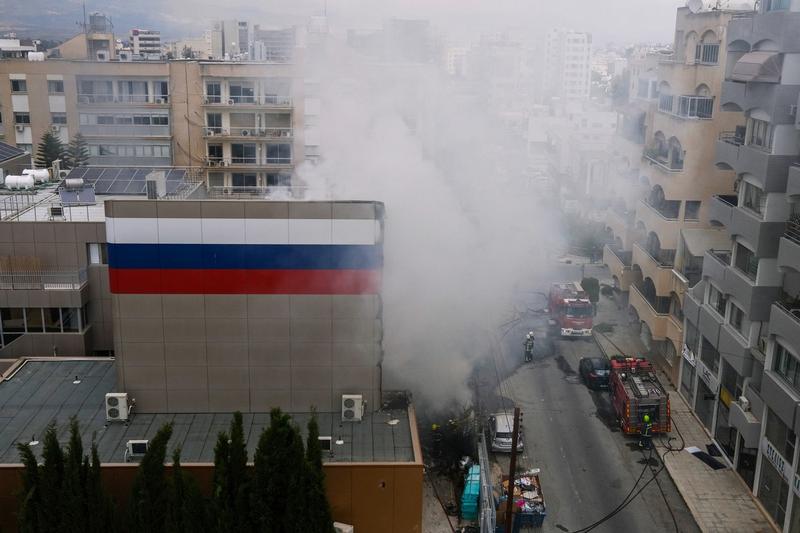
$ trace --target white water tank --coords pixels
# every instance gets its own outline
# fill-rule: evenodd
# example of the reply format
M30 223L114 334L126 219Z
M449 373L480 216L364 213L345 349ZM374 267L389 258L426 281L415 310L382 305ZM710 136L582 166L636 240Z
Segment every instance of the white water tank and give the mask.
M34 62L45 61L45 53L43 52L29 52L27 56L27 60Z
M50 175L49 171L46 169L26 169L21 173L24 175L31 175L34 179L36 183L45 183L49 181Z
M34 177L30 175L15 176L11 175L5 178L5 188L13 190L23 190L32 189L34 186Z
M64 180L64 187L68 189L78 189L83 188L84 184L83 178L68 178Z

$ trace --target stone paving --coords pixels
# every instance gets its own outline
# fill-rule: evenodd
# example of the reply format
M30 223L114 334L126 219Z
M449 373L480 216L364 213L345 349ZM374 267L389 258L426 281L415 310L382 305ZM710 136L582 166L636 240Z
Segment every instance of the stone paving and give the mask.
M685 501L701 530L710 533L763 533L779 531L763 511L746 485L731 468L714 470L686 451L671 452L660 443L656 442L658 452L662 456L668 472ZM608 324L612 330L594 336L601 348L610 356L624 350L625 354L642 353L645 347L627 325L627 300L618 296L614 299L601 297L595 324ZM671 447L680 447L682 435L686 446L694 446L706 451L706 445L712 443L709 435L683 399L671 386L667 386L670 395L672 416L674 420ZM602 271L595 274L602 280Z

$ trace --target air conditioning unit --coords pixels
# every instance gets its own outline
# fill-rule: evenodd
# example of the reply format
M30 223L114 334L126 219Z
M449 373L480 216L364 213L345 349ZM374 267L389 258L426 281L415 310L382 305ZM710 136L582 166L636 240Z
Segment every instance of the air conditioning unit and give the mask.
M267 134L267 130L263 128L262 128L258 130L259 135L262 136L266 136Z
M354 526L337 522L333 523L335 533L354 533Z
M222 167L226 167L230 166L230 162L228 161L221 161L220 164Z
M96 60L99 61L109 61L109 52L106 50L98 50L96 53Z
M205 98L204 96L203 103L205 104L209 104L211 103L211 99L207 96Z
M61 125L51 125L51 131L55 133L60 131L62 127Z
M157 104L165 104L167 103L167 99L165 98L157 98L156 101Z
M149 440L142 439L138 440L128 440L127 443L125 453L125 460L126 462L131 458L143 457L146 453L148 449L149 445Z
M234 105L235 103L234 99L230 98L232 99L228 99L228 105Z
M206 128L205 133L208 136L214 136L215 134L215 130L212 128Z
M242 129L244 130L241 130L241 135L244 136L248 136L250 135L250 131L246 129Z
M743 411L748 412L751 410L751 407L749 399L744 396L740 396L738 401Z
M127 393L110 393L106 393L105 397L106 421L120 421L124 422L129 419L130 411L130 403Z
M15 127L16 131L19 132L24 132L25 130L25 125L21 124L17 124Z
M208 167L215 167L219 166L219 161L215 160L207 160L206 162Z
M359 394L354 395L348 394L344 394L341 398L341 415L342 421L355 422L360 422L363 417L364 407L363 396Z

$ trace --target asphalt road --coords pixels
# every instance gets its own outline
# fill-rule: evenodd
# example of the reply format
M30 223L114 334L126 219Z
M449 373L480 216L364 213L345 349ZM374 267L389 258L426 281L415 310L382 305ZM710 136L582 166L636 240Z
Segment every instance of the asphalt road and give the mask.
M557 532L576 531L599 520L621 503L645 470L637 491L661 466L660 458L654 455L650 459L639 449L637 441L620 433L617 428L607 392L590 391L580 381L576 373L580 356L600 355L599 349L592 340L550 340L546 338L547 315L529 311L498 340L502 348L495 353L493 361L484 365L477 375L479 407L484 413L511 408L515 402L522 409L525 451L521 460L524 466L541 468L540 476L548 509L542 530ZM699 531L686 506L666 471L662 471L629 506L591 531L602 532L690 532ZM526 364L522 363L522 340L526 331L535 330L537 340L534 362ZM542 297L532 290L521 290L517 308L530 310L541 307ZM564 265L564 279L578 279L573 266ZM497 454L495 458L505 472L508 468L508 455ZM497 377L502 380L501 397L497 393Z

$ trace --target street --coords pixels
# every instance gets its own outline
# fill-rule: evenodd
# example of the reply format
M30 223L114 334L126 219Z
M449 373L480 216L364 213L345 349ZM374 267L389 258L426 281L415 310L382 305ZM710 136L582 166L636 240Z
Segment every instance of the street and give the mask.
M579 358L587 356L602 356L600 350L592 339L554 340L546 338L547 314L529 312L503 335L493 359L479 370L477 383L480 408L483 413L510 409L516 404L523 411L524 452L521 459L522 467L538 467L548 511L542 531L575 531L595 523L622 503L642 474L637 490L643 486L662 465L656 454L647 462L647 452L641 451L635 438L626 437L618 430L607 392L590 391L581 382L577 372ZM689 511L666 472L662 471L628 507L592 530L633 532L648 531L699 531ZM522 338L531 328L536 333L535 361L525 364L522 360ZM543 297L531 288L522 292L515 308L541 309ZM557 268L565 280L580 278L579 268L571 264ZM501 471L508 472L508 454L494 454ZM604 270L595 266L586 266L586 275L604 279ZM624 310L617 311L613 302L602 296L599 306L613 306L623 324ZM546 292L547 282L540 281L539 291ZM498 377L501 381L498 395Z

